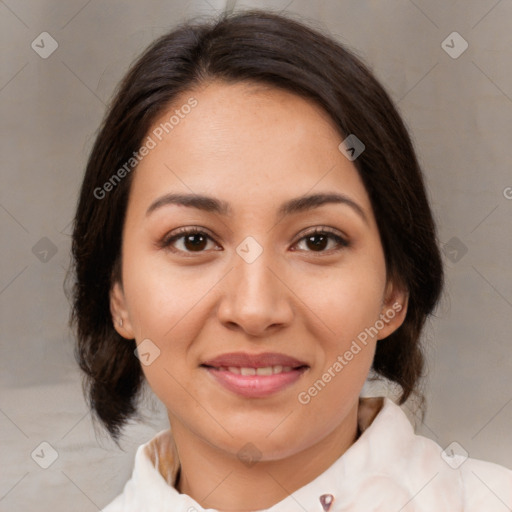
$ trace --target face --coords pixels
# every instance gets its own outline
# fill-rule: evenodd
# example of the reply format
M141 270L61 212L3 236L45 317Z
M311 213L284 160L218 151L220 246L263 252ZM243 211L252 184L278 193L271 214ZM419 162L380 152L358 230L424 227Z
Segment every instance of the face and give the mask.
M111 290L111 308L117 332L140 345L142 368L150 386L168 410L171 426L178 439L192 438L234 455L248 442L253 443L267 460L276 460L307 449L342 430L357 409L358 395L370 369L376 344L400 326L405 316L407 296L387 281L384 255L370 200L355 167L337 148L343 139L323 109L289 92L247 84L230 85L214 82L207 87L184 95L156 122L148 134L156 143L134 171L123 234L122 255L122 281ZM167 135L161 127L177 109L182 113ZM180 109L192 96L198 103L193 109Z

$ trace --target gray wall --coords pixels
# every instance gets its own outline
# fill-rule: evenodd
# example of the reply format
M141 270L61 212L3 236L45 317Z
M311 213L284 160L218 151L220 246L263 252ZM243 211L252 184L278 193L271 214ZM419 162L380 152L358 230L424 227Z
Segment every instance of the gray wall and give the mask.
M166 425L164 411L155 403L147 412L152 421L130 427L122 453L99 432L97 439L81 394L78 372L72 357L72 338L67 326L69 306L63 292L63 281L69 262L70 226L86 158L112 90L137 52L183 18L224 8L224 2L209 0L190 2L152 0L147 2L86 0L30 2L7 0L0 2L0 109L2 122L0 211L1 245L0 299L1 341L0 453L3 463L0 496L0 511L37 510L98 510L118 494L130 474L135 447ZM511 346L512 318L511 231L512 209L511 137L512 119L512 1L363 0L277 1L236 3L236 9L256 5L295 13L310 19L357 52L371 66L392 95L411 130L422 163L444 246L447 280L446 294L424 336L429 356L428 411L419 431L445 447L455 440L472 456L512 467L512 353ZM47 470L34 462L50 462L53 450L40 442L49 442L58 458ZM59 45L52 55L42 58L53 46L48 36L37 37L47 31ZM456 30L470 46L460 55L463 42L458 36L446 38Z

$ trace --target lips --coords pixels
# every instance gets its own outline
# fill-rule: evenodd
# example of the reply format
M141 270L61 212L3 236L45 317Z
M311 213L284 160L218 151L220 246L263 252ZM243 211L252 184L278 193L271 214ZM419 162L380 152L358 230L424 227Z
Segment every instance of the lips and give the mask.
M212 377L225 388L237 394L247 398L262 398L279 392L297 381L309 367L305 362L283 354L275 353L249 354L240 352L224 354L204 362L201 367L205 368Z

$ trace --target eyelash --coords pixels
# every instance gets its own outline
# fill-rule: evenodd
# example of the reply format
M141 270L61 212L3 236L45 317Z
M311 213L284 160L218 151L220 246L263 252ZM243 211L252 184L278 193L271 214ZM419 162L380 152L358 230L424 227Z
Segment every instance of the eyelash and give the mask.
M216 242L207 232L202 229L194 227L189 228L181 228L172 234L170 235L166 235L158 244L159 248L164 249L168 249L176 253L182 253L190 255L203 253L207 251L185 251L173 248L172 249L172 244L178 240L191 235L204 235L212 241ZM342 250L350 245L348 241L330 228L326 227L318 227L313 230L306 233L293 245L295 245L309 237L317 235L326 235L337 243L337 248L334 249L335 252ZM331 253L333 249L328 250L316 251L306 251L314 254Z

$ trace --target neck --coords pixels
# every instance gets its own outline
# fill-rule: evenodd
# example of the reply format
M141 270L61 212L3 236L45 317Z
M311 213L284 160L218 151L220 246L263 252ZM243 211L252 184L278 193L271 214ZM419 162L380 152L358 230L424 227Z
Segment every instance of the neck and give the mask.
M242 464L236 453L228 453L215 447L193 434L178 422L172 421L172 429L180 461L180 476L177 488L179 492L189 495L203 507L229 512L259 510L269 508L313 480L327 469L354 443L358 436L357 417L357 402L343 422L328 435L314 444L287 457L274 460L261 460L252 464Z

